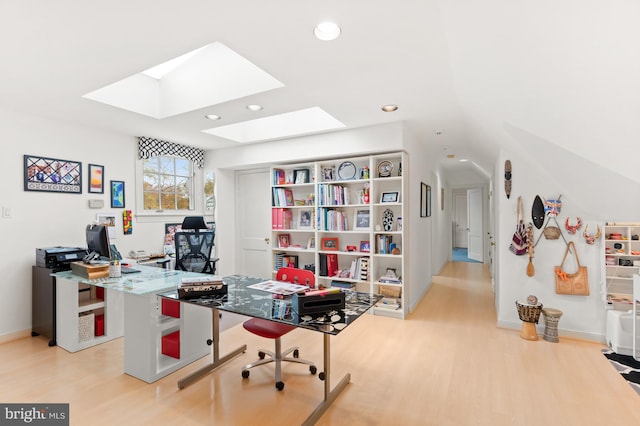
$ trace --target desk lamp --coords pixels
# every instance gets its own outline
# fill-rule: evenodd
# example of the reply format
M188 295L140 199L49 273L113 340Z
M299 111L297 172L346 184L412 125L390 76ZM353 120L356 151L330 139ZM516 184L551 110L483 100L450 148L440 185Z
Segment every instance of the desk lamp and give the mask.
M184 218L181 227L183 231L188 229L193 230L198 234L200 229L208 229L203 217L201 216L188 216Z

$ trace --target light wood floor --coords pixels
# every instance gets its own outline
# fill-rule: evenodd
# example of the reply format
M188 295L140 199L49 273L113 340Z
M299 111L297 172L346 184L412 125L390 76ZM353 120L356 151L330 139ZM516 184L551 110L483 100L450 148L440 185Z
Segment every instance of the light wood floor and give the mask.
M601 344L561 338L560 343L522 340L517 331L497 328L487 270L483 265L471 263L449 263L414 313L405 321L366 315L332 340L332 384L336 383L347 371L352 373L351 383L318 423L325 425L640 425L640 398L600 353ZM252 336L238 325L222 333L222 352L247 342L249 350L218 371L182 390L177 389L176 380L207 362L205 358L153 384L147 384L123 374L123 343L121 339L73 354L56 347L49 348L44 337L26 338L0 346L0 402L69 402L71 425L295 425L301 423L321 399L323 384L303 366L287 364L284 368L286 387L282 393L274 388L272 367L253 369L249 380L242 380L240 373L241 365L253 361L259 347L271 348L271 342ZM300 344L302 356L322 363L322 339L319 333L297 330L284 338L283 345Z

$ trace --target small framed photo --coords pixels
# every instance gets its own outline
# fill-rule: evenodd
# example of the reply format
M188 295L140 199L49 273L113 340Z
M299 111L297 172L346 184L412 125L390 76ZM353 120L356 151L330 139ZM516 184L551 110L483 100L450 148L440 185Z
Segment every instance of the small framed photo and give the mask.
M399 202L399 192L395 191L396 192L382 192L380 199L380 203L395 203Z
M299 217L298 228L301 229L312 229L313 227L312 219L313 215L313 211L312 210L308 210L304 209L306 210L300 210Z
M357 209L354 214L354 223L353 230L366 230L370 229L370 213L369 209L363 209L361 210Z
M88 193L95 193L104 194L104 166L92 164L88 164L88 173L89 177L88 182Z
M125 181L115 181L110 181L111 191L111 208L125 208Z
M322 168L322 171L323 181L331 181L335 180L335 166L327 166Z
M310 174L309 169L294 169L293 182L296 184L302 184L309 183L310 179L309 174Z
M322 238L321 241L321 250L337 250L339 249L338 238Z
M315 238L314 236L310 236L308 239L307 244L307 249L315 249Z
M360 244L360 252L370 253L370 242L368 241L361 241Z
M279 234L278 237L278 247L281 248L288 248L290 245L290 234Z

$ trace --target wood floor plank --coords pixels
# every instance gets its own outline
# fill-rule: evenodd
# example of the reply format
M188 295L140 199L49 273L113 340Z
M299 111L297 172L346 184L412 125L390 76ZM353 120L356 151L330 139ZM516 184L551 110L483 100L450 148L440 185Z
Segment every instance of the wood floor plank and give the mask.
M353 380L320 420L319 425L526 425L552 424L573 425L616 424L640 424L640 398L600 353L601 344L560 337L560 343L522 340L516 330L498 329L487 268L480 263L448 263L415 311L405 321L366 314L332 341L332 383L336 384L345 373L350 372ZM182 390L177 389L177 380L207 363L209 359L204 358L152 384L147 384L123 373L123 340L119 339L72 354L58 347L48 347L46 338L29 337L0 345L0 401L20 403L45 402L69 402L71 425L219 425L298 425L314 410L322 395L324 384L303 365L285 365L283 371L286 387L282 393L274 388L272 367L253 368L249 380L242 380L241 366L255 360L259 348L271 349L273 342L251 335L238 325L222 332L221 351L225 353L242 343L247 343L248 351L217 371ZM322 335L308 330L296 330L283 338L283 347L295 344L301 347L301 357L322 363Z

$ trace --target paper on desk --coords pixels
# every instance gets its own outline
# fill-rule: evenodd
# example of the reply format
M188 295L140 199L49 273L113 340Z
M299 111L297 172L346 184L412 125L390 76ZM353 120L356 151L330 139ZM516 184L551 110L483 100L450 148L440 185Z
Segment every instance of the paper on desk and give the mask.
M305 291L309 289L307 286L285 282L276 281L270 280L265 281L261 282L247 286L250 288L265 291L272 293L284 295L290 295L300 291Z

